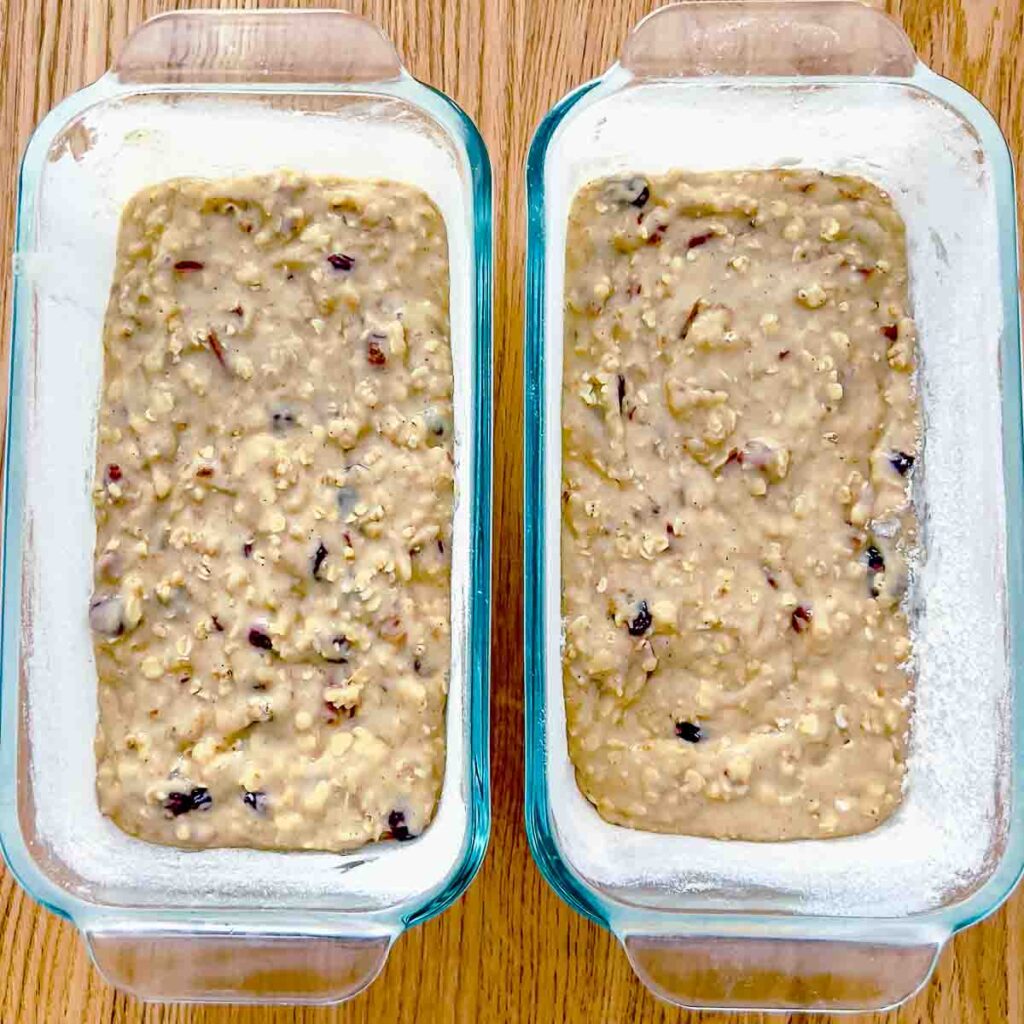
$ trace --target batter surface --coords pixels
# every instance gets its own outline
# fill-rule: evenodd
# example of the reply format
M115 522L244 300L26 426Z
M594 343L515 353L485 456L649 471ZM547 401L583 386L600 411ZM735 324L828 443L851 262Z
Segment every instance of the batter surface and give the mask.
M281 174L224 181L177 179L148 189L130 200L123 215L104 337L105 363L94 496L97 528L95 591L89 611L99 677L98 796L101 809L126 831L150 841L179 845L341 850L381 838L410 839L426 828L436 806L444 768L444 711L450 655L449 560L454 474L447 245L443 217L424 193L397 183Z
M764 171L602 179L583 187L572 204L567 237L563 398L562 582L565 629L563 668L570 753L581 790L610 822L656 831L761 841L862 833L883 821L900 802L904 779L910 695L908 625L901 606L917 526L907 490L919 444L918 406L912 377L917 340L909 311L905 228L887 196L865 180L807 172Z

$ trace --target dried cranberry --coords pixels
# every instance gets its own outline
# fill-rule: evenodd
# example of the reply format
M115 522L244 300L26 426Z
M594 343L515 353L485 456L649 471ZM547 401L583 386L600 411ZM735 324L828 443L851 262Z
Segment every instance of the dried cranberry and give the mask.
M211 328L208 332L206 339L213 353L222 367L227 368L224 351L221 345L216 331Z
M687 244L687 250L692 249L703 245L715 237L715 233L709 231L691 237Z
M889 460L894 469L902 476L906 475L914 465L915 459L913 455L900 451L896 451L889 455Z
M179 272L192 272L204 269L204 263L196 260L179 260L174 265L174 269Z
M355 264L355 258L343 253L333 253L328 255L327 260L334 269L342 271L351 271Z
M869 584L869 590L872 597L876 598L880 595L881 589L875 577L880 573L885 572L885 564L883 556L880 550L874 545L870 545L866 550L867 565L870 577Z
M387 358L378 340L374 338L370 338L367 343L367 361L374 366L382 366L386 364Z
M401 841L407 841L414 838L406 823L404 813L397 810L392 810L388 817L388 825L394 839Z
M122 469L118 464L112 463L106 467L106 476L109 482L116 482L122 480Z
M319 573L323 563L329 553L323 542L319 542L313 557L312 572L313 579L319 579Z
M252 791L244 790L242 798L244 804L259 814L264 814L267 808L268 800L266 793L262 791Z
M247 558L251 557L254 548L254 544L250 541L245 541L242 548L244 557Z
M649 234L647 240L647 244L652 245L660 245L667 230L667 224L659 224Z
M808 627L813 616L812 610L808 607L804 605L800 605L795 608L791 614L791 627L798 633L804 632Z
M790 354L790 349L784 349L779 352L778 357L779 360L785 360Z
M163 805L165 810L175 817L188 812L192 810L192 801L188 794L181 792L171 792L165 800Z
M224 632L224 627L216 614L210 617L214 627L217 632Z
M700 726L695 723L688 721L679 721L675 723L675 730L677 737L691 743L698 743L704 737Z
M652 617L648 607L647 602L643 600L639 602L637 613L634 619L628 623L628 631L631 635L636 637L644 635L648 631L652 624Z
M244 316L244 312L243 307L239 304L237 304L229 310L229 311L239 317Z
M620 373L617 378L617 387L618 407L621 415L623 409L626 393L626 384L625 377Z
M880 328L880 332L890 341L895 342L898 337L898 326L895 324L888 324L890 325L885 325Z
M870 545L866 550L867 564L870 571L875 573L884 571L885 567L884 559L879 549L875 545Z
M173 817L177 817L183 814L196 810L208 809L212 804L212 798L206 787L196 787L187 793L177 791L169 793L163 805L165 810Z
M680 333L680 340L685 340L702 307L702 299L697 299L692 306L682 327Z
M213 468L209 466L200 466L196 471L196 477L208 478L213 476L214 472Z
M249 629L248 637L249 643L255 647L264 650L273 650L273 643L271 637L262 629L258 627L253 627Z

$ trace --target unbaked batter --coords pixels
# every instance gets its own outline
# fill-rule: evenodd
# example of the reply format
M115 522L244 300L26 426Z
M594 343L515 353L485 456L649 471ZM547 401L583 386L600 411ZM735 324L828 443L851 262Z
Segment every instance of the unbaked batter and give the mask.
M223 181L178 179L150 188L133 198L124 212L104 337L105 361L94 494L97 528L95 591L89 611L99 676L98 793L100 808L125 830L150 841L182 845L341 850L382 838L411 839L428 825L438 798L444 767L444 712L450 653L449 575L453 480L452 370L449 341L447 245L443 217L423 192L402 184L282 174Z
M901 607L917 526L907 490L919 448L918 404L914 388L915 328L909 315L905 228L887 196L865 180L806 172L765 171L625 177L591 182L574 197L567 237L563 404L562 558L565 686L569 747L580 788L608 821L638 828L715 837L772 840L857 834L882 822L900 802L905 772L910 692L908 623Z

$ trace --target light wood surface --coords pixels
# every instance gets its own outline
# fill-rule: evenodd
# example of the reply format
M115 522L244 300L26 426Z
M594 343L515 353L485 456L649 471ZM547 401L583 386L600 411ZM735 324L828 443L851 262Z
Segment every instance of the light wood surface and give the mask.
M530 859L523 825L521 444L522 420L523 163L530 134L545 111L569 88L601 72L614 59L627 28L655 4L642 0L357 0L349 7L376 19L389 32L413 73L454 97L477 121L489 146L495 175L496 248L495 299L495 560L493 660L493 832L485 867L465 898L440 918L402 937L383 974L367 993L346 1006L329 1010L208 1007L147 1007L112 990L94 972L73 927L39 910L5 872L0 879L0 1024L336 1024L340 1022L536 1022L540 1024L711 1020L711 1015L688 1015L656 1002L636 980L611 935L574 914L548 889ZM217 2L176 5L148 0L0 0L0 245L5 283L9 275L14 186L20 153L32 128L53 104L104 72L126 34L146 17L175 6L218 6ZM1024 0L888 0L888 10L903 22L923 59L979 96L994 111L1020 164L1024 143ZM899 1012L854 1020L912 1024L1024 1024L1024 891L994 917L960 935L945 952L931 984ZM6 356L9 298L4 295L3 348ZM759 1021L753 1016L714 1016L715 1021Z

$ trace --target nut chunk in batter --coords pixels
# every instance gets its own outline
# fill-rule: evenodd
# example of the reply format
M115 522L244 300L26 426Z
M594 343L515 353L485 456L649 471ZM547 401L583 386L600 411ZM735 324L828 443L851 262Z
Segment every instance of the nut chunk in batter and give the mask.
M905 227L886 195L865 180L807 172L760 171L604 179L587 184L572 202L567 237L563 396L562 582L565 629L563 669L570 753L581 789L608 821L636 828L714 837L771 840L847 835L874 828L900 803L904 779L910 696L908 623L901 605L918 526L907 492L919 446L918 402L914 387L915 330L909 309Z
M136 195L124 210L104 336L105 362L94 495L97 531L94 597L89 608L99 679L98 792L100 808L127 832L155 843L342 851L381 838L412 839L427 826L436 807L444 768L444 712L450 656L450 544L454 481L448 258L443 216L423 192L404 184L279 173L235 180L171 180Z

